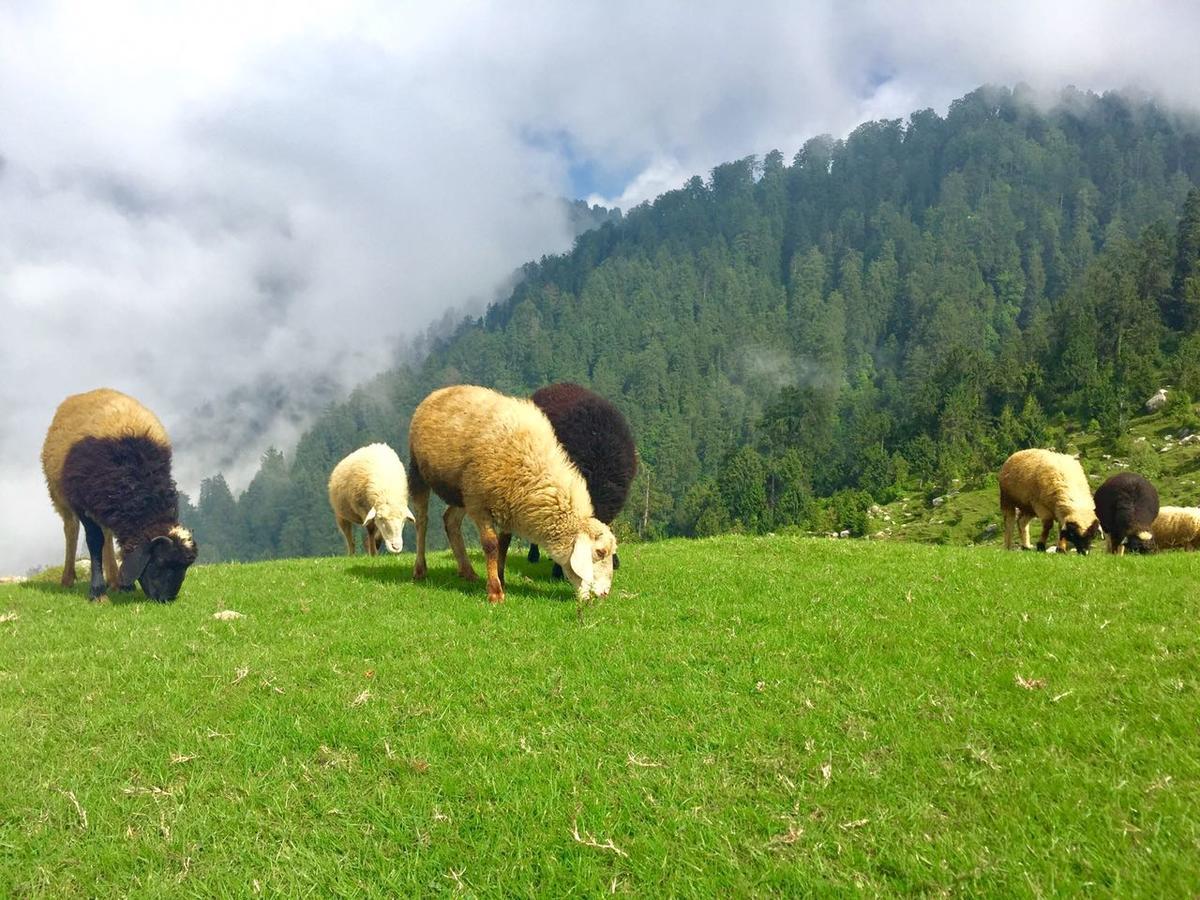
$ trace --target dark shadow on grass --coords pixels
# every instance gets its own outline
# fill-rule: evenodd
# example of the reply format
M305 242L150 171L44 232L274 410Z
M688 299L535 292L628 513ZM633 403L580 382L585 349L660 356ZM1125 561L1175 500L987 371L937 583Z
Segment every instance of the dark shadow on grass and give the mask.
M412 580L412 556L406 556L397 564L377 564L351 563L345 570L347 574L390 586L401 587L410 585L425 589L431 589L486 601L486 584L482 560L471 559L480 578L474 582L459 578L456 566L452 560L431 557L426 578L419 583ZM566 581L553 581L550 576L551 563L531 564L510 554L506 566L505 597L528 599L545 599L553 601L574 601L573 592Z
M82 579L73 586L68 588L57 582L33 580L24 581L18 586L22 589L36 591L43 594L58 596L66 600L88 603L88 583L86 579ZM138 603L155 604L159 602L151 599L138 589L130 591L119 591L111 588L107 594L107 603L116 606L121 606Z

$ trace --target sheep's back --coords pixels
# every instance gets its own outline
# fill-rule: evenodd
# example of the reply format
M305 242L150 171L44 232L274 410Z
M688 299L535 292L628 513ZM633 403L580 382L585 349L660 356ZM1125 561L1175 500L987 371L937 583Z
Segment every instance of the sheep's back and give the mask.
M626 419L614 405L599 394L574 383L558 383L543 388L533 394L531 399L550 421L558 440L584 477L597 518L610 524L624 506L637 470L637 457L632 432Z
M67 397L58 407L47 432L42 454L43 469L52 498L58 503L65 503L62 487L63 469L70 450L83 439L111 440L126 438L145 438L170 450L170 441L161 422L154 413L130 396L109 388L101 388Z
M1200 508L1191 507L1161 506L1152 526L1156 541L1161 548L1188 547L1200 544Z
M460 506L473 501L488 508L501 519L508 519L526 496L548 496L551 491L562 493L564 500L581 505L586 502L586 515L591 516L591 504L581 475L563 451L546 416L531 401L507 396L483 387L461 385L435 391L416 408L410 427L411 464L422 479L445 500Z
M1097 490L1094 496L1096 512L1103 529L1110 534L1121 533L1130 529L1144 529L1150 527L1159 511L1159 497L1156 489L1145 477L1131 472L1123 472L1108 478Z
M999 473L1000 491L1018 505L1029 509L1035 503L1051 506L1090 506L1092 501L1090 486L1079 462L1071 456L1052 451L1034 448L1013 453L1003 464Z

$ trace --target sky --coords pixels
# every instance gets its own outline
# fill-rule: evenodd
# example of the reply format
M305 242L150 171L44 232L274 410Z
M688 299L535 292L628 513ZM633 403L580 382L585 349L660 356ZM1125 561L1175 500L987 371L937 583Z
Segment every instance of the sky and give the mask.
M817 133L845 134L862 121L936 108L985 83L1102 90L1136 86L1182 106L1200 99L1200 5L1087 2L656 2L364 2L357 0L155 2L0 2L0 575L61 560L61 527L48 502L37 457L53 410L65 396L103 385L127 391L157 412L174 439L176 479L194 498L201 478L222 470L236 490L244 486L267 445L289 450L315 414L354 385L395 363L399 349L449 310L480 310L524 261L569 249L571 238L559 197L630 208L726 161L779 148L787 158Z

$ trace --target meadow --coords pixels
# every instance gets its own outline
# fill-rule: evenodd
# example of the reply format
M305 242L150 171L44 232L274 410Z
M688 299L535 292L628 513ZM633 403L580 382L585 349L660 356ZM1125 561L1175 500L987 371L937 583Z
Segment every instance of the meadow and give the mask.
M410 583L411 556L308 559L195 567L173 606L145 602L139 592L99 606L47 579L0 589L0 896L496 895L631 895L896 894L1194 896L1200 889L1200 583L1195 555L1065 557L974 548L781 536L729 537L623 546L613 594L577 618L568 587L547 580L548 566L511 561L507 602L489 607L481 584L460 584L448 554L433 555L427 583Z

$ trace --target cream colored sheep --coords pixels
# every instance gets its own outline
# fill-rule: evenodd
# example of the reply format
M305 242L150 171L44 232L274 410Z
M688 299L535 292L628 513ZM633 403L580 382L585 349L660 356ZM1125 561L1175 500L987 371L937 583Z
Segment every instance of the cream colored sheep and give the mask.
M403 549L402 531L405 520L414 521L414 516L408 506L408 484L404 466L393 449L384 443L374 443L355 450L339 462L332 471L328 485L329 498L337 525L345 540L348 554L354 555L353 525L358 524L365 528L364 546L368 555L375 556L382 542L391 552L398 553Z
M1015 452L1003 464L999 473L1000 503L1005 522L1005 549L1012 547L1012 529L1015 521L1021 533L1021 549L1030 549L1029 524L1035 516L1042 521L1042 533L1037 546L1039 551L1044 551L1050 531L1056 520L1059 526L1058 550L1065 553L1068 541L1082 554L1086 554L1099 527L1090 486L1081 465L1071 456L1041 449L1030 449Z
M584 479L560 445L549 420L534 403L475 386L454 386L433 392L415 409L410 430L410 479L417 534L415 580L426 575L425 545L429 491L435 491L448 505L443 522L462 577L473 580L477 577L468 559L461 531L463 515L470 516L478 528L487 563L489 601L503 601L503 560L507 547L501 547L498 532L513 533L542 546L562 568L582 601L610 591L616 541L609 527L596 519Z
M1159 549L1178 549L1195 550L1200 549L1200 508L1188 507L1162 506L1152 526L1154 537Z

